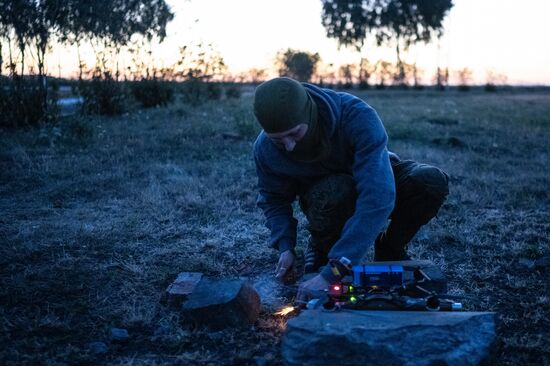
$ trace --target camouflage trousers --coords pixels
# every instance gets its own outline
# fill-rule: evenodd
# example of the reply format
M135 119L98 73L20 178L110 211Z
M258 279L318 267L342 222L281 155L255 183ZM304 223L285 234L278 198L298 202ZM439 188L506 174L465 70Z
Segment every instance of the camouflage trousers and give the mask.
M375 260L398 260L407 258L406 246L422 226L429 222L436 214L448 195L448 175L438 168L408 160L402 160L392 153L390 159L396 186L396 199L394 208L389 218L390 222L386 229L379 234L375 242ZM309 188L300 198L300 206L308 221L307 228L311 234L311 242L321 256L324 263L330 249L339 238L346 222L354 213L357 196L354 178L350 175L340 174L324 177Z

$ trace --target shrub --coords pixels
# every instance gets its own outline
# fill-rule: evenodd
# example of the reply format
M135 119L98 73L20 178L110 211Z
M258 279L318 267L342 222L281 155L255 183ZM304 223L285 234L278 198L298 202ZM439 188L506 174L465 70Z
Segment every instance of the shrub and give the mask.
M195 106L200 104L208 100L217 100L221 98L222 94L222 87L220 83L212 82L205 82L198 78L190 78L182 83L181 87L181 91L183 98L184 102Z
M206 99L211 100L218 100L221 98L222 94L222 88L220 83L211 82L207 82L206 84L205 82L205 95Z
M487 83L486 85L485 83L484 90L487 92L496 92L497 90L497 88L495 84L491 83Z
M231 99L236 99L240 98L242 93L240 87L234 84L231 84L225 88L225 94L226 98Z
M122 84L114 80L108 71L103 73L95 73L90 81L81 81L79 89L84 99L83 108L83 112L88 113L106 115L115 115L123 113L126 109L127 96Z
M54 91L48 93L47 80L45 86L39 78L24 78L16 76L11 79L4 79L0 80L0 126L11 127L15 127L35 125L41 122L49 122L56 119L58 114L57 101L57 93Z
M193 105L197 105L201 103L204 99L203 94L201 90L203 87L202 82L197 78L191 78L191 79L184 81L181 86L181 91L184 102Z
M131 88L134 98L140 103L142 107L147 108L158 106L165 106L174 101L174 92L172 87L168 82L159 80L155 78L151 79L143 79L133 83Z
M358 88L360 90L365 90L369 89L369 85L367 81L363 80L362 79L359 83Z

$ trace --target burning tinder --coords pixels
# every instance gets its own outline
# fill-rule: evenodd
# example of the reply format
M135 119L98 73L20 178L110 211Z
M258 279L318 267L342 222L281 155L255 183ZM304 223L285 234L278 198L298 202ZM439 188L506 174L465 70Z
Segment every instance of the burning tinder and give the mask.
M284 307L278 311L273 314L275 315L284 316L296 310L296 307L292 306L287 306L285 307Z

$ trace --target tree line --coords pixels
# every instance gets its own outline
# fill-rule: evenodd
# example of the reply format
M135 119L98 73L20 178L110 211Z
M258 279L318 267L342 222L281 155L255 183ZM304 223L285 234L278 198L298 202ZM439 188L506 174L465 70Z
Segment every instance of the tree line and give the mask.
M166 25L174 16L164 0L37 0L0 0L0 109L1 113L0 125L27 125L46 120L55 114L55 92L51 95L45 68L47 55L54 43L75 46L79 49L82 43L90 43L96 52L96 67L91 73L92 78L110 81L113 77L111 70L107 65L109 53L120 53L121 48L127 45L136 37L149 42L155 39L162 41L166 35ZM82 82L85 66L79 56L79 78ZM28 64L32 64L30 72L25 75ZM7 53L7 63L3 57ZM82 84L84 93L86 88Z
M239 90L230 83L239 82L260 82L270 74L267 69L252 69L243 75L229 75L224 59L210 44L200 43L179 47L179 59L174 64L161 66L153 51L153 46L162 42L166 36L166 26L175 17L164 0L10 0L0 0L0 125L28 125L55 118L56 110L57 84L51 77L47 77L46 58L54 45L66 45L77 49L78 61L78 81L72 85L75 92L83 98L85 111L104 114L115 114L123 112L129 95L144 107L168 104L173 100L175 90L182 95L185 102L197 104L206 99L220 98L222 94L219 81L231 84L225 90L228 97L239 96ZM274 67L278 74L327 86L370 88L384 88L391 85L421 88L424 70L404 61L403 55L411 45L421 42L429 42L443 34L443 20L452 7L452 0L321 0L322 6L321 22L326 30L327 37L337 39L339 46L356 48L358 56L358 63L337 66L323 63L319 54L291 49L279 51L275 57ZM396 56L395 62L384 60L373 61L361 55L368 54L368 40L373 40L376 46L387 45L395 48ZM444 89L448 83L450 71L439 66L431 80L439 89ZM85 45L93 49L96 63L91 66L85 64L80 51ZM455 73L466 90L472 74L470 70L464 69ZM120 65L127 54L131 59L130 64Z

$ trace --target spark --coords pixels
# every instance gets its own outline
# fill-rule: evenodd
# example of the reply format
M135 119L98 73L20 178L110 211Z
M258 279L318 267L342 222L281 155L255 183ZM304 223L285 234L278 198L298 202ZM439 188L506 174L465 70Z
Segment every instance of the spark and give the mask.
M274 313L274 315L277 315L284 316L292 312L296 309L294 306L287 306Z

